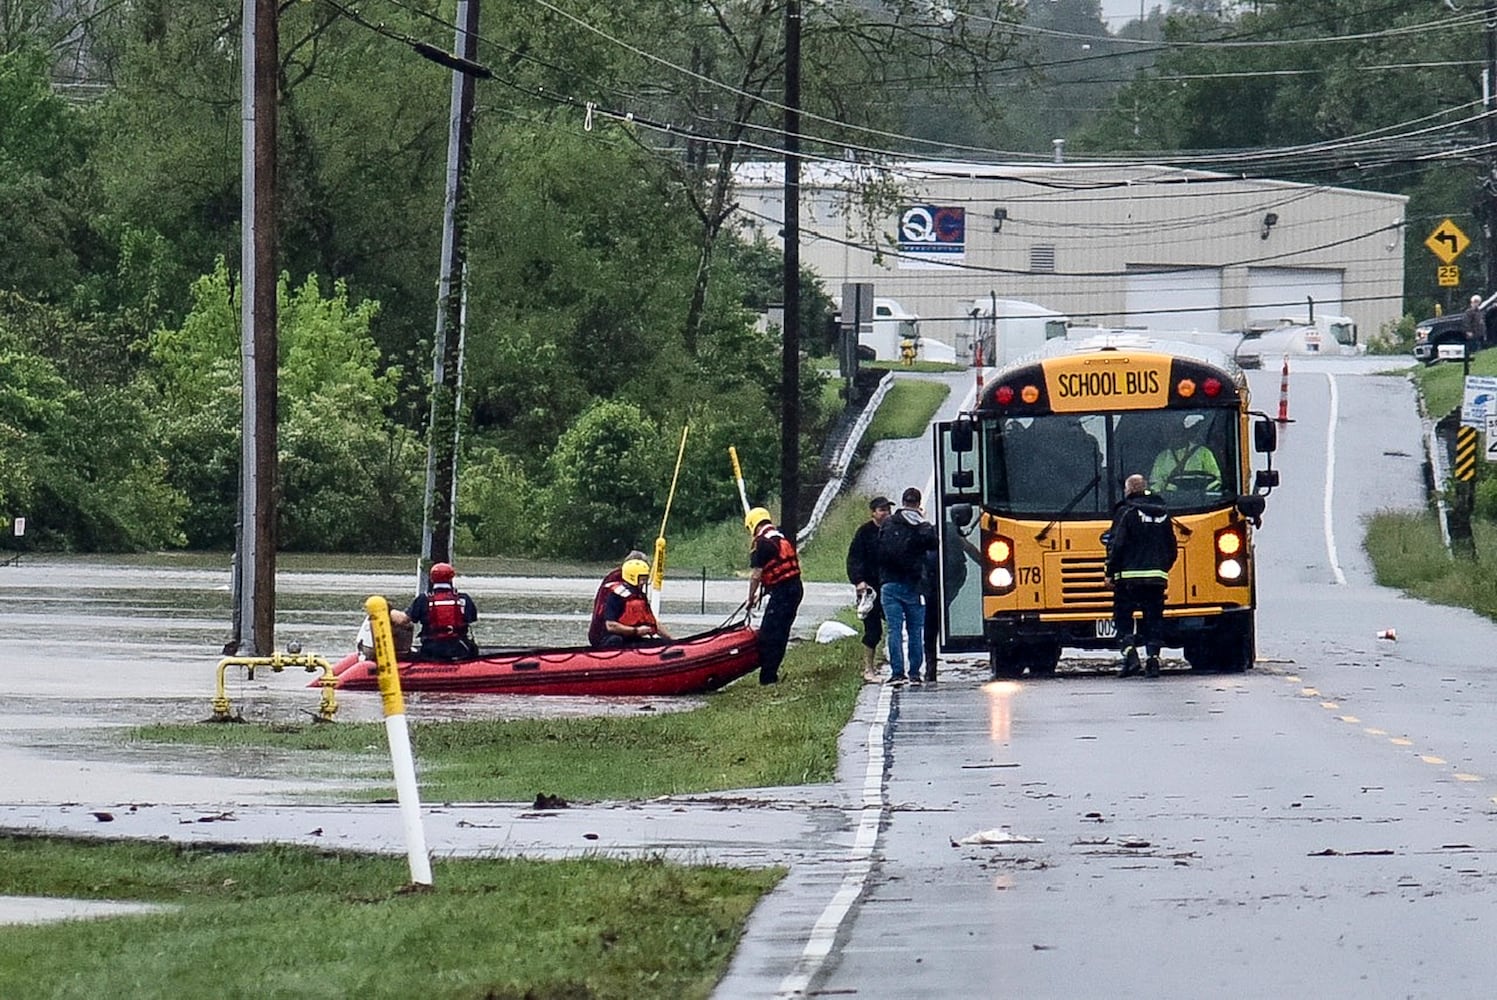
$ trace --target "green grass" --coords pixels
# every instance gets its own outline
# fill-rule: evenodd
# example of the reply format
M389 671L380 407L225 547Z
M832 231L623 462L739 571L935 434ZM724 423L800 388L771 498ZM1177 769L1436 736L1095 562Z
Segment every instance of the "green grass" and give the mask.
M1434 419L1440 418L1461 404L1463 397L1464 366L1460 363L1447 361L1428 366L1418 366L1414 375L1416 386L1424 397L1428 414ZM1470 370L1473 375L1497 376L1497 349L1479 352L1472 360Z
M897 361L862 362L861 367L878 370L901 372L911 372L940 373L963 370L967 367L959 364L925 361L918 361L908 364Z
M790 648L778 685L761 688L754 673L707 697L705 706L691 711L639 716L423 723L411 728L424 798L430 801L530 801L542 793L577 801L640 798L669 794L832 781L835 775L838 737L848 721L861 684L860 647L855 638L831 644L797 643ZM316 724L303 725L155 725L130 729L125 737L135 744L183 744L223 748L272 748L313 762L320 753L339 759L343 768L358 775L390 773L382 723ZM364 797L389 797L392 786L387 780Z
M1479 519L1472 521L1477 558L1452 558L1444 547L1435 513L1431 512L1384 511L1369 519L1364 545L1373 564L1378 584L1399 589L1411 596L1439 604L1468 608L1497 621L1497 526Z
M63 998L371 998L580 1000L707 997L725 970L751 909L784 873L589 859L549 862L485 859L437 860L430 892L402 892L409 873L404 859L287 848L221 849L141 843L0 837L0 894L59 896L157 902L173 908L156 914L6 928L0 939L0 996Z
M929 432L929 425L934 415L949 394L949 387L941 382L898 380L888 391L865 436L865 445L888 439L921 437Z

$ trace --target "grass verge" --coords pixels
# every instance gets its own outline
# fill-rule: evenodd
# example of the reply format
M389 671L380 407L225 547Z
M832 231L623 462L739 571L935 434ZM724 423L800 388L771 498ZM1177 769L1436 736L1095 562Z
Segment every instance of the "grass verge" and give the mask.
M1436 515L1432 512L1384 511L1369 519L1364 544L1379 584L1399 589L1411 596L1435 603L1472 609L1483 616L1497 620L1497 526L1477 519L1472 523L1477 559L1461 557L1452 558L1444 547Z
M1463 397L1464 366L1460 363L1447 361L1428 366L1415 366L1414 379L1418 390L1424 398L1427 412L1432 418L1437 420L1461 404ZM1472 360L1470 370L1473 375L1497 375L1497 350L1488 350L1478 353Z
M848 721L861 684L859 642L850 638L832 644L796 643L790 648L778 685L762 688L752 674L708 697L702 709L649 716L423 723L412 727L424 798L433 801L530 801L542 793L572 800L626 799L740 788L827 782L835 777L838 736ZM382 724L355 723L330 725L310 723L298 726L176 724L133 728L126 736L132 743L271 748L303 755L324 753L350 760L359 773L389 774ZM389 784L364 796L389 795Z
M888 391L864 438L865 447L885 439L921 437L927 433L932 418L949 393L949 387L941 382L910 380L898 380Z
M121 996L139 1000L191 997L326 997L575 1000L706 997L723 974L750 911L783 873L590 858L552 862L482 859L438 860L432 892L400 892L408 873L402 859L286 848L220 849L139 843L0 837L0 893L146 901L171 905L172 910L146 915L7 928L0 940L0 996L66 998Z

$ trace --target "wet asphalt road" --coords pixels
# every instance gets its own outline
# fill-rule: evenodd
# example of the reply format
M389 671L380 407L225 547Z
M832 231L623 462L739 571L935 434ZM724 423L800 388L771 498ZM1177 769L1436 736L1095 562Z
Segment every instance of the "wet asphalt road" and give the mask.
M1291 376L1291 417L1276 458L1285 485L1274 493L1258 540L1261 608L1258 668L1242 676L1197 676L1175 669L1157 681L1119 681L1099 659L1069 658L1057 679L990 685L980 664L945 664L939 686L898 692L869 686L843 739L841 774L836 785L537 814L522 806L444 806L432 816L434 849L462 851L665 853L684 860L790 864L787 881L759 907L717 996L1016 997L1484 997L1497 971L1489 933L1497 883L1497 730L1490 668L1497 627L1466 612L1411 602L1374 586L1359 546L1362 516L1380 508L1420 506L1423 447L1411 389L1401 377L1375 376L1381 362L1300 363ZM174 773L161 780L178 791L118 816L110 833L204 839L275 839L398 850L398 821L388 807L312 813L240 778ZM101 832L86 805L126 801L85 780L95 794L70 807L45 796L0 807L0 825ZM876 491L929 477L928 451L912 444L870 469ZM11 667L17 623L0 569L0 653ZM1274 412L1278 372L1253 375L1256 404ZM26 744L8 715L0 759ZM1017 843L961 843L983 833ZM37 685L77 690L58 676ZM1375 635L1395 627L1396 643Z

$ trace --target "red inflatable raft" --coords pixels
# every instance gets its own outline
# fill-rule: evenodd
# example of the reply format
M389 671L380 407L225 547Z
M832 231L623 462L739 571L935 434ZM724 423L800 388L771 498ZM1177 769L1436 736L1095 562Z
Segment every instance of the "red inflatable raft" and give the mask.
M647 696L694 694L715 690L758 668L757 631L741 625L660 644L611 649L571 648L491 651L476 659L457 661L400 661L398 668L403 691L540 695L602 695ZM354 652L334 666L338 690L378 690L377 666Z

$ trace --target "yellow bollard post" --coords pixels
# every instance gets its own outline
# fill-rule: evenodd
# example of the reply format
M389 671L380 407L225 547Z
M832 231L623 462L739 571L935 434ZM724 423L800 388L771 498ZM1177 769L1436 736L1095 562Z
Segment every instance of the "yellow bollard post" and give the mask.
M413 885L430 888L433 883L420 812L419 794L398 674L397 661L387 602L382 596L374 595L365 600L365 609L370 621L378 670L377 674L397 791L397 796L407 842L408 859Z

